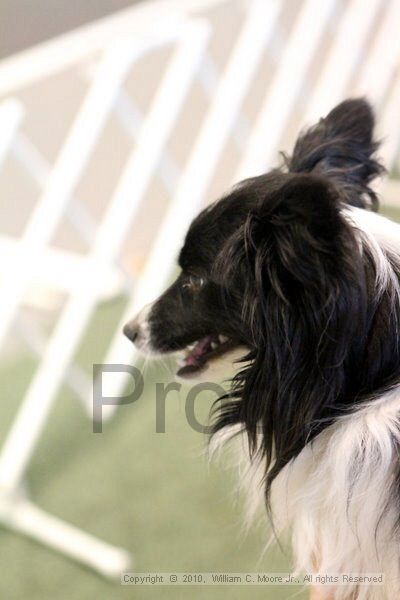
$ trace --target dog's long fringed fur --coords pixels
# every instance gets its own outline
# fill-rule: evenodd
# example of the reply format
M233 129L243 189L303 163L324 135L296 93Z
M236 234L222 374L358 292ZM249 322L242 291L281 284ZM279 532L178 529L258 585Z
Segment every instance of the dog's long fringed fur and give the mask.
M376 158L377 144L373 137L374 118L369 104L362 99L344 101L312 128L299 137L291 157L285 157L285 167L237 184L231 193L202 212L191 225L180 256L181 275L165 294L126 328L126 334L140 346L159 353L189 348L179 374L191 377L234 347L245 348L230 390L216 408L215 434L226 430L244 433L249 444L242 454L253 468L255 496L268 507L276 533L291 530L296 569L329 573L386 573L384 587L352 582L329 589L330 599L382 600L396 598L400 591L400 464L399 460L400 358L399 316L400 312L400 227L367 209L377 209L377 199L370 182L384 170Z

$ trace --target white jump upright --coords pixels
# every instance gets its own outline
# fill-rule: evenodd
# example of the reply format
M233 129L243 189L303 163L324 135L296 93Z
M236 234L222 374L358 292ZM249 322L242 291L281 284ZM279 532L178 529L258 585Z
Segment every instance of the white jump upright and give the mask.
M0 103L0 129L1 133L0 142L0 167L7 154L16 132L23 117L24 111L21 103L14 99L9 99Z
M236 173L237 180L265 171L265 165L272 166L274 162L284 128L288 121L292 110L299 98L300 90L307 80L307 71L313 59L337 0L327 0L322 3L317 0L306 0L302 5L300 13L297 18L295 28L287 42L279 61L279 65L273 83L272 89L268 94L257 121L254 126L241 162Z
M150 0L0 64L0 95L8 97L0 102L0 178L9 158L18 162L41 192L20 237L0 232L0 253L8 258L0 263L0 347L18 319L22 331L21 307L27 299L32 281L45 281L49 289L67 297L48 340L37 323L26 330L26 339L38 357L39 364L0 452L0 520L4 525L29 536L111 577L129 568L131 558L126 550L110 545L38 508L24 493L24 477L62 382L67 381L92 416L92 392L89 379L71 361L103 294L104 280L113 291L128 289L133 293L103 362L110 363L131 363L138 359L130 343L121 335L122 325L165 287L188 224L205 202L221 160L230 143L237 158L231 174L232 183L275 165L280 145L295 116L304 125L315 120L344 97L362 93L371 97L378 107L386 141L382 151L390 166L399 152L400 109L400 9L398 0L299 0L293 12L291 28L285 29L288 3L284 0ZM24 129L24 116L28 109L18 96L21 90L67 69L73 69L88 89L53 162L43 157ZM126 135L129 146L118 178L98 224L76 191L95 153L111 116ZM138 215L156 174L169 198L165 214L157 220L157 232L139 273L129 280L121 263L121 251L129 227L134 231ZM207 105L182 167L168 145L194 89L204 92ZM168 50L150 103L140 108L126 82L140 62L159 49ZM214 35L215 9L239 15L238 29L227 60L219 63L214 53L222 32ZM84 255L50 246L65 214L89 250ZM250 119L247 103L266 63L272 67L266 89L258 90L259 102ZM127 380L115 373L108 387L109 395L120 396ZM105 406L102 418L110 418L117 407Z
M5 293L0 307L1 321L0 341L4 339L23 298L25 290L35 272L35 266L40 264L41 255L58 223L59 219L90 154L113 104L114 99L132 62L134 44L119 43L106 52L98 75L87 95L48 180L43 196L39 201L22 237L18 241L18 248L10 256L10 261L2 271L1 289ZM21 488L25 469L30 459L54 396L47 394L47 389L34 384L30 387L0 454L0 519L3 523L53 546L74 558L86 563L107 575L117 575L130 565L130 557L126 551L108 545L35 507L31 502L24 498ZM47 372L46 383L51 385L52 377L51 372Z
M172 129L206 48L210 30L205 20L171 19L142 39L116 42L108 48L54 167L49 174L45 189L21 238L16 241L4 236L0 237L0 248L6 250L11 263L1 267L1 289L5 292L0 307L2 318L0 338L4 339L30 282L42 274L55 289L68 290L69 298L50 339L44 348L40 363L0 454L0 522L47 544L107 576L117 577L131 566L131 558L125 550L114 547L43 511L26 498L22 486L24 475L56 394L68 370L73 353L102 294L101 286L114 263L128 226L162 154L166 140ZM119 183L94 238L91 250L85 259L77 260L62 251L46 249L79 178L121 90L128 71L139 57L161 45L174 46L174 53L163 75L151 107L143 118L136 145L127 161ZM18 103L11 100L0 107L0 127L5 122L2 148L6 154L23 113ZM58 280L53 264L63 273L63 260L66 277Z

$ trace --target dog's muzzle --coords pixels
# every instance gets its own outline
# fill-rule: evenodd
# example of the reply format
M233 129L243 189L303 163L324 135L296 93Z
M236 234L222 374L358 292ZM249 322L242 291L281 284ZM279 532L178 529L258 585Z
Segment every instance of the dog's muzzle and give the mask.
M124 335L139 349L145 353L151 353L150 336L148 318L152 305L149 304L142 309L135 318L130 321L124 326L123 331Z
M123 331L124 335L133 343L135 343L136 339L141 336L140 335L140 326L137 320L133 320L129 322L124 326Z

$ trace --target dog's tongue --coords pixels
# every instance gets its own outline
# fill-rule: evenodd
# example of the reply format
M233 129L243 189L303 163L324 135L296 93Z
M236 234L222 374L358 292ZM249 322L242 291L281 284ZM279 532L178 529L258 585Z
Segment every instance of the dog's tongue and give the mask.
M189 354L185 359L186 364L190 365L197 364L203 361L203 356L212 349L211 344L213 340L213 336L207 336L196 343L194 347Z
M210 335L203 338L196 343L192 350L188 353L184 359L183 366L178 370L177 374L180 376L187 376L193 373L197 372L206 365L205 355L212 350L212 342L215 341L215 336Z

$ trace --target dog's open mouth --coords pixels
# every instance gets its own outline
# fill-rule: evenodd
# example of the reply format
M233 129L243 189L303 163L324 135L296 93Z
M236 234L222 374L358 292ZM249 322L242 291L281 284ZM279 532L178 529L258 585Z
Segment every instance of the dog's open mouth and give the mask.
M221 356L237 346L238 343L222 335L210 335L201 339L192 345L188 346L186 350L183 358L180 362L180 367L176 374L180 377L189 378L206 369L209 361Z

